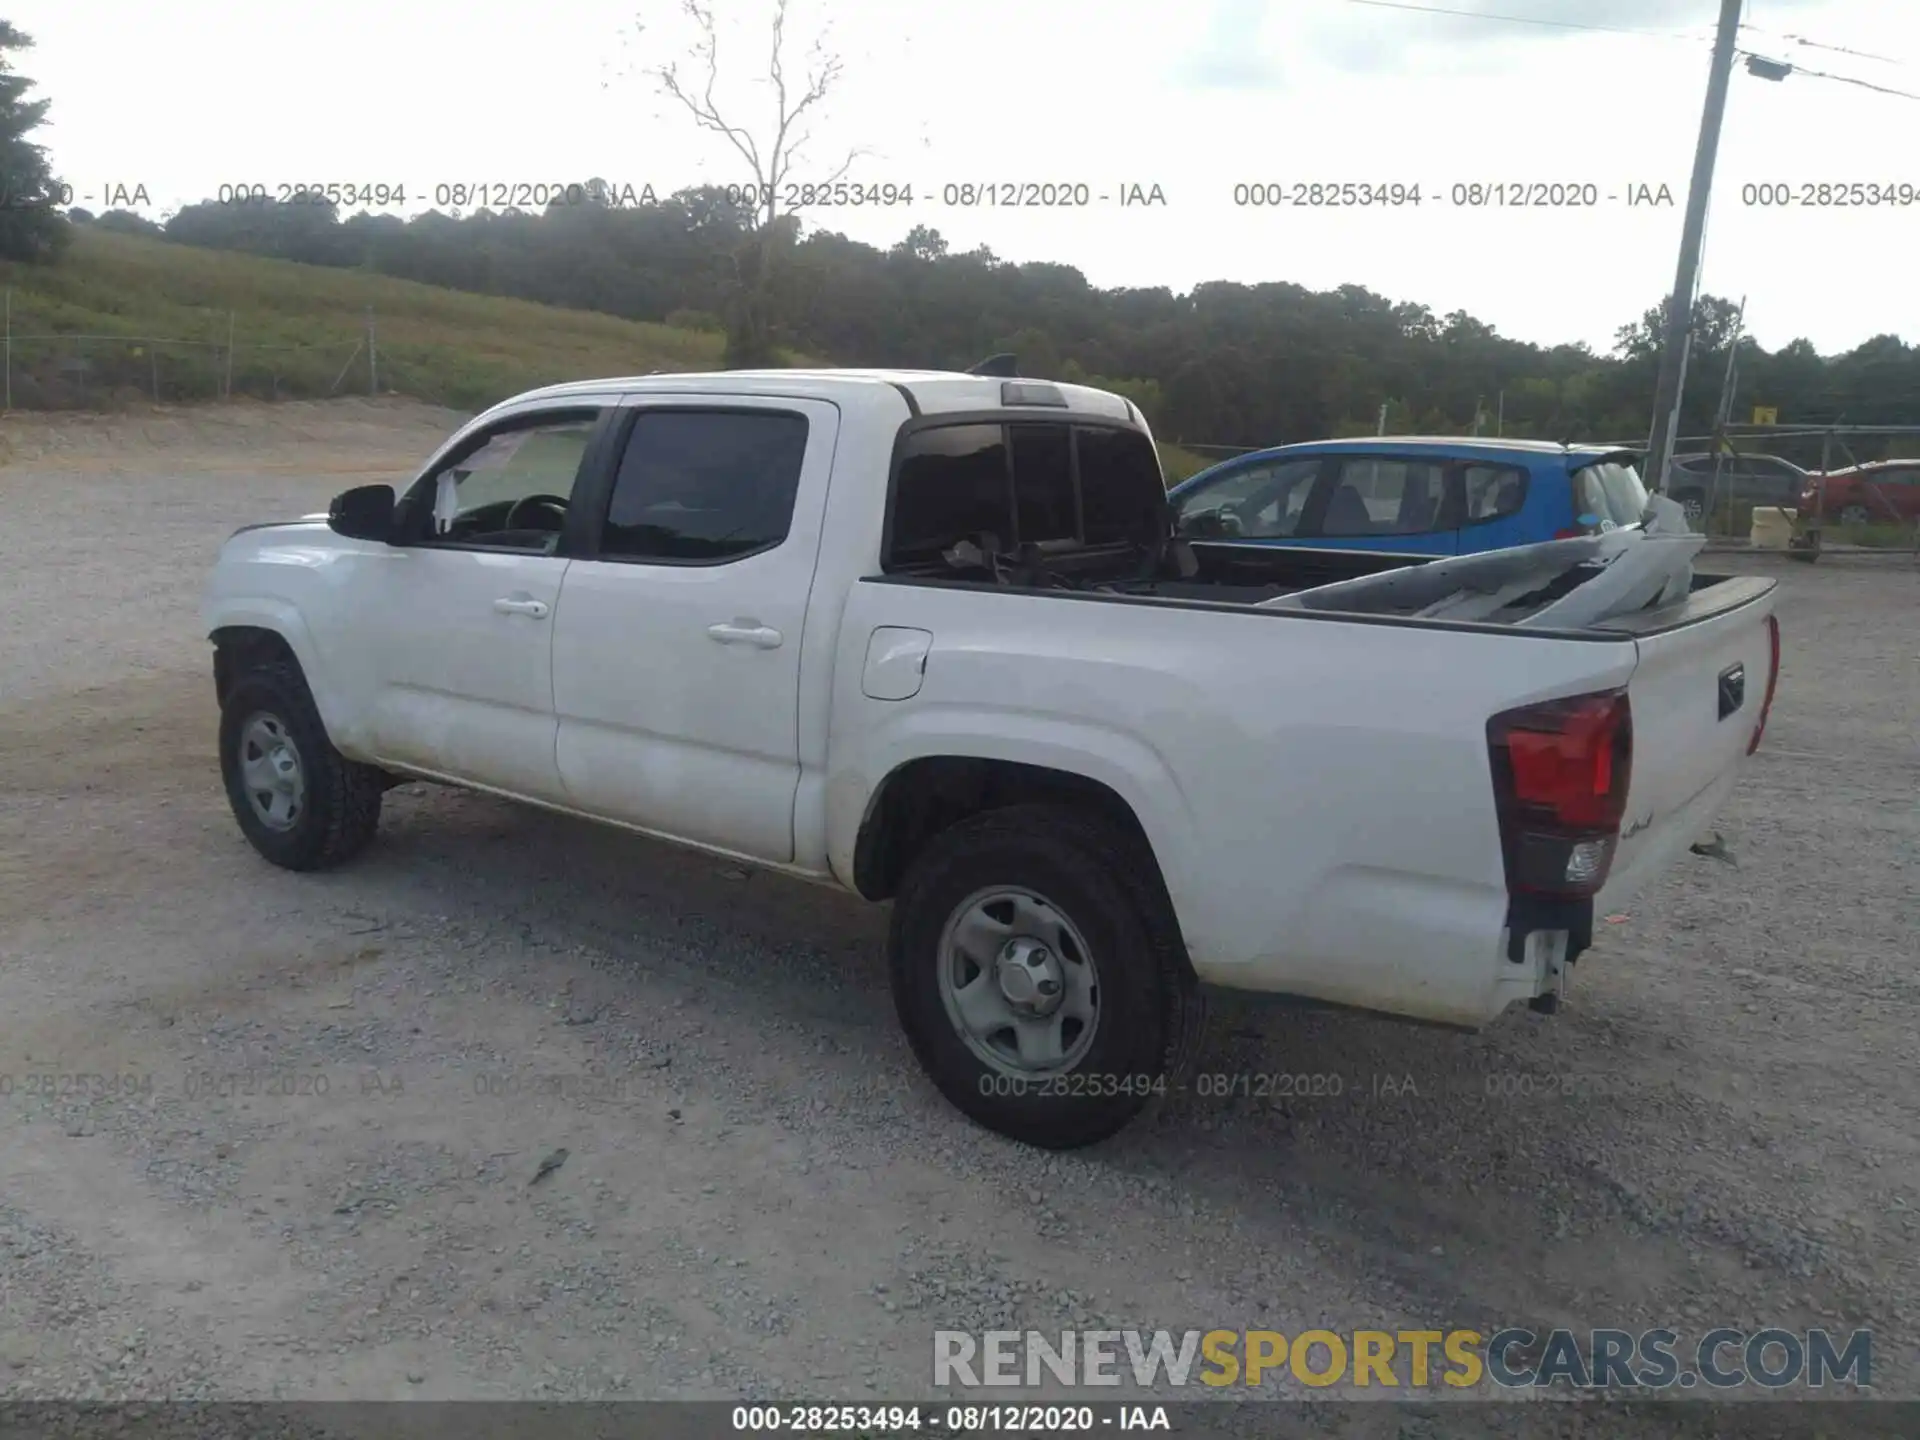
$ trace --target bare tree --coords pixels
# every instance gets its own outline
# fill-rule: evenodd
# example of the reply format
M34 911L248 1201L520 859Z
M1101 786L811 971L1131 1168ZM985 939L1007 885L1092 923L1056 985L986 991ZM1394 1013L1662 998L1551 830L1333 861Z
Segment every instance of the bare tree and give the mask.
M785 212L795 168L811 134L807 124L839 81L844 69L840 57L827 48L825 33L816 36L801 80L789 82L786 55L789 0L774 0L767 76L773 99L772 112L758 127L723 109L715 94L721 73L718 30L710 0L682 0L682 10L699 35L688 58L649 69L661 92L684 108L700 128L723 137L746 165L751 177L753 226L735 258L735 311L729 322L727 358L728 366L762 366L773 362L771 313L777 251L795 240L798 218ZM831 185L844 177L862 151L854 148L830 174L809 183Z

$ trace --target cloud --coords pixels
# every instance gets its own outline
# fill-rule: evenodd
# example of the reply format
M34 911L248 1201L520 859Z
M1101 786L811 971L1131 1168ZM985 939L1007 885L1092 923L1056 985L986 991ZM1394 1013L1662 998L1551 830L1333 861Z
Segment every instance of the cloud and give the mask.
M1263 37L1268 28L1268 7L1265 0L1212 0L1209 21L1201 45L1183 61L1181 78L1188 84L1203 89L1246 90L1270 90L1282 87L1286 73L1275 57L1263 51Z
M1181 65L1180 79L1202 89L1280 89L1289 75L1281 56L1348 73L1404 70L1415 60L1445 52L1447 64L1456 65L1475 53L1491 56L1515 45L1543 47L1593 42L1612 29L1711 38L1715 8L1704 0L1405 0L1415 7L1432 6L1466 14L1430 14L1344 0L1210 0L1203 38ZM1767 18L1777 22L1818 7L1827 0L1770 0Z

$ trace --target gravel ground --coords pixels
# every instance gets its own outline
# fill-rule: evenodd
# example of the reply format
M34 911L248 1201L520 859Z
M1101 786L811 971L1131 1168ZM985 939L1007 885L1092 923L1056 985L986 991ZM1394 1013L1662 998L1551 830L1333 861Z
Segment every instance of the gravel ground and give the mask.
M10 417L0 435L0 1204L0 1399L830 1398L926 1395L933 1328L1627 1327L1872 1327L1877 1390L1920 1395L1920 1080L1915 1074L1920 672L1913 627L1920 571L1911 561L1730 562L1779 576L1786 665L1767 743L1719 825L1736 864L1691 858L1599 937L1560 1016L1513 1013L1475 1037L1233 1002L1215 1007L1203 1072L1337 1076L1338 1096L1171 1098L1106 1146L1057 1157L1023 1149L968 1125L923 1082L894 1026L881 957L885 914L834 894L488 799L421 787L394 791L375 849L346 871L302 878L259 862L235 830L216 776L209 652L194 623L203 570L234 525L312 510L345 485L410 469L453 419L417 406L347 402L83 421ZM1429 1434L1403 1411L1290 1411L1301 1434Z

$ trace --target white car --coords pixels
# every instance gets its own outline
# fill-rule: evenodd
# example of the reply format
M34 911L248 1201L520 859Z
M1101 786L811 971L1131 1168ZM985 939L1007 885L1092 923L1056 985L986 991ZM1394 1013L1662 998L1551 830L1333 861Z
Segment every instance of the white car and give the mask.
M953 1104L993 1129L1045 1147L1072 1147L1108 1136L1179 1077L1206 984L1269 992L1472 1028L1521 1000L1552 1009L1593 921L1682 854L1724 799L1763 728L1778 666L1771 580L1704 578L1648 561L1651 532L1418 565L1410 556L1182 543L1173 537L1158 458L1144 420L1125 398L1070 385L945 372L793 371L610 378L515 397L462 426L404 490L366 485L338 496L329 515L239 530L222 549L203 604L222 716L219 753L236 820L261 855L292 870L337 865L369 845L387 788L411 779L454 783L642 832L893 903L890 970L899 1016L925 1069Z

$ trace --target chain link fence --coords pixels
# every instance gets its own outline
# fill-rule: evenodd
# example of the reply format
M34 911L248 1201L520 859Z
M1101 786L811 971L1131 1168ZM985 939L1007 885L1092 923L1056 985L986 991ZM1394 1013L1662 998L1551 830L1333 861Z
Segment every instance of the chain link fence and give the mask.
M266 400L319 398L339 394L376 394L394 378L378 353L374 318L370 310L360 331L317 342L283 343L248 338L244 317L236 312L209 314L208 336L95 333L61 330L18 313L9 291L0 354L0 408L27 410L109 409L135 402L176 403L248 397Z

